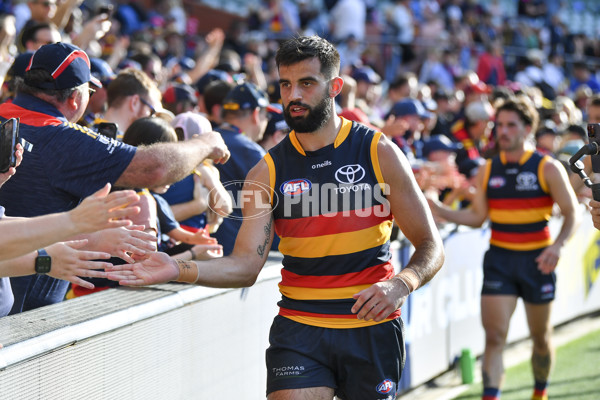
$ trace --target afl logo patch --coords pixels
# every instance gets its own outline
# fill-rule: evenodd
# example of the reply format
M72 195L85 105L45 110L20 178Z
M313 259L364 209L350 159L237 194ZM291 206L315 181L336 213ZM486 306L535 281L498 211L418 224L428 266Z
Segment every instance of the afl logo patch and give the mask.
M384 381L377 385L376 390L378 393L383 394L387 394L392 392L394 388L394 383L389 379L385 379Z
M541 288L541 292L544 293L550 293L554 291L554 286L551 284L544 284Z
M294 179L285 182L281 184L280 189L281 193L288 196L292 196L299 195L310 190L312 184L309 180L305 179Z
M489 180L489 186L493 188L499 188L504 186L506 182L504 178L500 176L494 176L496 177L491 177Z
M365 170L361 165L357 164L351 165L346 165L338 169L335 173L335 178L339 183L346 184L352 184L356 183L360 181L364 178L365 174Z

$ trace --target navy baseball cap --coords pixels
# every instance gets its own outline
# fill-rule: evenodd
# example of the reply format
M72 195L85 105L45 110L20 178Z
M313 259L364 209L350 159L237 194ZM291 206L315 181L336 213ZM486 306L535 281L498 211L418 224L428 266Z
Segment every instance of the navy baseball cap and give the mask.
M7 71L7 76L15 77L19 77L23 78L26 70L29 64L32 57L33 53L32 51L27 51L16 56L8 72Z
M226 72L220 70L212 69L202 76L195 84L197 91L201 94L203 94L205 89L208 84L212 82L217 80L221 80L227 82L234 82L230 75Z
M100 58L90 57L90 69L92 76L98 79L103 85L107 86L116 76L113 70L108 63L104 60Z
M229 92L224 99L222 107L226 110L235 110L254 109L258 107L262 108L266 108L269 104L268 98L266 93L255 85L249 82L245 82L236 86L232 89Z
M474 177L476 175L479 168L480 167L485 164L485 160L483 158L469 159L468 158L458 163L458 169L459 173L463 174L468 178Z
M378 84L381 80L380 76L371 68L367 66L355 69L352 73L351 77L357 81L364 81L370 84Z
M33 55L27 68L26 71L42 69L48 72L54 79L50 82L40 82L36 84L38 88L42 89L57 90L68 89L77 87L87 82L97 87L102 88L101 82L91 74L91 64L88 55L78 47L71 44L60 42L41 46Z
M443 151L454 152L462 148L462 144L451 141L447 136L440 134L429 137L429 140L425 141L423 147L423 156L427 158L429 154L434 151Z
M274 134L277 130L290 130L286 122L283 114L283 110L281 105L277 103L272 103L267 107L267 111L269 116L269 120L267 126L263 135L263 137L267 137Z
M162 95L162 99L165 104L172 104L176 103L180 101L187 101L194 104L197 104L198 100L196 96L196 92L190 85L178 83L170 84Z
M399 117L410 115L416 115L422 118L429 118L433 115L426 110L422 103L418 100L409 98L406 98L395 103L392 108L389 114Z

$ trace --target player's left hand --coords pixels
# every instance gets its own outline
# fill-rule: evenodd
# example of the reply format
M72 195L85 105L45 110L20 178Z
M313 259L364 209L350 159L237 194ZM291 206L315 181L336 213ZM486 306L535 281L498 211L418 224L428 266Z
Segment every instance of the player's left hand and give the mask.
M353 298L357 300L351 311L356 314L358 319L362 319L366 321L372 320L376 322L381 322L392 313L402 306L409 293L406 285L395 278L389 280L377 283L355 294Z
M542 251L542 253L535 259L538 264L538 270L545 274L549 274L553 272L556 268L560 257L560 249L553 244Z

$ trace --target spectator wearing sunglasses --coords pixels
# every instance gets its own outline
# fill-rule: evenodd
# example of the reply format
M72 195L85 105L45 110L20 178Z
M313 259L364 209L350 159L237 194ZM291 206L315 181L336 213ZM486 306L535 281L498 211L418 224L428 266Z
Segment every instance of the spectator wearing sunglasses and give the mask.
M154 116L157 112L162 111L161 100L161 94L154 81L146 74L138 69L128 68L121 71L107 87L107 109L104 115L104 121L117 124L117 140L122 140L123 134L135 120L145 117Z

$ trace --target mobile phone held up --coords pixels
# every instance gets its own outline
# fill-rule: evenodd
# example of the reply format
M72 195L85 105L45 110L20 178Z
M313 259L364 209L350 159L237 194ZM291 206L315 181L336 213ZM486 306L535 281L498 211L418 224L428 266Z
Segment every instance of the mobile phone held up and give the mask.
M104 136L114 139L118 138L117 137L118 131L118 127L116 123L106 122L101 122L94 125L93 129Z
M16 158L15 153L16 149L16 145L19 141L18 133L19 129L19 118L11 118L0 125L0 173L4 173L16 165Z
M108 17L106 18L111 18L113 11L113 5L111 4L103 4L105 5L101 5L97 10L97 15L105 14Z
M590 143L594 142L600 146L600 124L596 123L591 123L587 125L587 131L589 140L589 144ZM591 155L592 169L594 173L600 173L600 155L597 153Z

